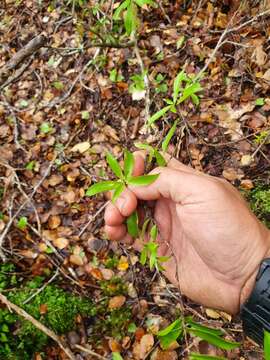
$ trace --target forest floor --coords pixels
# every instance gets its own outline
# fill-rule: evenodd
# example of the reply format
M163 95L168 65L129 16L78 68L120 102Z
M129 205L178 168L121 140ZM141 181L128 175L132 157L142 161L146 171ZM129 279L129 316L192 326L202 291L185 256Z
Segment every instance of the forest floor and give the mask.
M143 6L138 12L137 43L127 36L122 21L113 19L113 14L120 2L85 0L3 0L0 6L0 228L0 255L4 265L0 265L0 293L2 302L8 299L10 307L25 318L30 314L38 321L34 329L44 323L49 339L56 335L56 342L34 337L33 327L24 326L25 335L20 335L23 323L8 318L6 304L0 308L0 359L106 359L120 359L120 352L123 359L189 359L192 352L234 359L263 359L262 349L244 336L239 318L233 319L227 314L207 309L188 300L159 273L141 265L139 254L130 248L107 240L103 230L103 211L107 200L104 196L86 197L86 191L94 182L113 178L105 159L108 150L120 160L124 149L136 150L135 142L158 146L179 114L170 113L158 120L153 131L145 131L145 124L149 116L164 107L164 99L172 94L173 81L182 68L191 77L203 70L202 90L197 107L188 101L181 105L181 117L168 150L176 158L202 172L227 179L247 196L255 212L269 225L270 201L269 187L270 181L270 10L268 1L237 1L199 0L154 1L158 6ZM189 336L162 351L156 333L176 319L180 313L191 316L201 324L224 330L227 339L241 342L241 346L233 350L222 350L195 336ZM62 314L64 318L50 321L50 312ZM20 299L14 295L22 293L25 286L29 289ZM92 302L81 304L78 295ZM55 298L62 299L55 309ZM71 313L65 313L65 307L72 309ZM69 323L59 328L61 321ZM31 300L38 307L33 310ZM44 301L41 295L47 291Z

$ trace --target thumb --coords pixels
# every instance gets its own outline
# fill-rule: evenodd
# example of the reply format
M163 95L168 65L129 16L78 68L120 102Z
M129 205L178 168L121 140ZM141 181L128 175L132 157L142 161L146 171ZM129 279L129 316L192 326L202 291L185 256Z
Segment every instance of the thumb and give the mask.
M177 170L166 167L159 167L150 172L150 174L159 174L158 178L151 184L147 186L131 186L129 187L139 200L157 200L161 198L161 197L165 198L170 199L176 202L183 202L187 198L195 192L198 187L198 176L196 173L192 173L182 170Z

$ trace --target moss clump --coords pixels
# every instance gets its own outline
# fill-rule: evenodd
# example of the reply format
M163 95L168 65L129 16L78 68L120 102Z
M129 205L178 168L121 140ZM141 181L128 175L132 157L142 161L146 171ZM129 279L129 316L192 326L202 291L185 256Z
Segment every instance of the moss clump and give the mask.
M110 296L119 295L123 295L127 293L127 287L121 278L117 277L112 277L110 280L106 281L100 281L100 286L104 295Z
M257 187L249 192L247 196L249 202L252 210L258 217L258 218L262 220L269 229L270 227L270 188L268 187Z
M91 301L69 294L59 287L52 285L46 286L44 290L38 294L30 301L25 304L24 303L42 284L44 280L42 277L36 277L31 281L20 287L13 290L10 290L5 293L9 300L23 309L46 326L58 334L63 334L71 330L75 327L75 321L76 315L80 314L83 316L94 316L96 313L96 308ZM31 359L34 353L41 350L47 345L49 338L30 323L15 314L11 314L6 308L0 308L0 359L8 359L13 360L22 359L26 360ZM0 267L0 284L2 284L2 290L10 284L10 275L3 271L4 265Z

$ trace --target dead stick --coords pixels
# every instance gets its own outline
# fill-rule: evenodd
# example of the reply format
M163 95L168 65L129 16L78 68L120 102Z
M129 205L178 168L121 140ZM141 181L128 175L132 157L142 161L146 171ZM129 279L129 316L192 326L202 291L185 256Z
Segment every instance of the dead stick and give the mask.
M46 37L43 35L39 35L34 38L24 47L17 52L0 70L0 84L1 86L8 77L10 72L14 69L23 61L42 47L46 42Z
M44 333L49 337L54 340L65 353L68 357L68 358L72 360L76 360L75 356L68 347L64 345L60 338L51 330L49 329L22 309L8 300L7 297L0 293L0 300L10 309L14 311L20 316L21 316L26 320L30 322L38 329Z

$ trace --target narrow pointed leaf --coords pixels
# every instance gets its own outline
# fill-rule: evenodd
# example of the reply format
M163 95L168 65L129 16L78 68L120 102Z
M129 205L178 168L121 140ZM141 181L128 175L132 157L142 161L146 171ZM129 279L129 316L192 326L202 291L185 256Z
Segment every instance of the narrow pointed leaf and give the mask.
M148 225L150 221L150 218L148 218L144 221L141 231L140 237L143 241L144 239L147 228Z
M138 22L137 13L137 8L135 4L131 1L128 6L127 9L124 19L124 23L126 31L127 34L130 35L136 30Z
M179 94L181 83L183 80L187 78L183 69L177 76L174 81L173 86L173 103L175 104L177 100Z
M171 109L171 105L168 105L157 112L148 119L148 125L151 125L156 121L163 116Z
M157 175L145 175L136 177L132 177L128 179L128 183L129 185L138 186L145 186L149 185L155 181L158 178L159 174L155 174Z
M182 321L179 319L177 319L166 328L158 332L157 336L160 341L161 346L164 350L168 349L172 342L176 341L178 338L182 337L183 331Z
M140 262L143 266L144 265L146 264L147 256L147 249L148 248L144 247L140 255Z
M191 94L191 98L194 105L198 106L200 104L200 100L198 96L195 94Z
M163 166L163 167L167 165L167 163L165 159L162 155L158 150L155 150L154 155L156 159L157 164L159 165L157 166Z
M211 334L211 335L220 336L224 335L224 333L222 329L218 329L205 326L195 322L196 321L193 321L191 317L186 317L185 322L187 325L187 329L192 329L202 331Z
M138 237L139 233L138 220L138 216L137 211L134 211L127 219L127 229L129 234L134 238Z
M134 165L134 157L132 153L126 150L124 154L124 172L125 178L127 178L131 177L133 171Z
M105 192L116 189L117 188L119 183L115 181L104 181L95 184L89 187L86 192L86 196L91 196L95 195L99 193Z
M127 8L130 3L131 0L126 0L122 2L115 11L113 16L113 20L120 20L120 16L121 12Z
M264 331L264 356L265 360L270 360L270 333L266 331Z
M136 4L140 7L144 7L142 6L147 5L155 6L155 2L152 0L135 0Z
M119 352L113 352L112 355L112 360L123 360L123 358Z
M158 229L156 224L154 225L153 225L150 231L150 236L153 241L155 241L157 237L158 233Z
M138 149L145 150L149 152L154 152L154 148L151 146L147 144L141 143L135 143L135 145Z
M162 143L162 149L165 153L166 152L169 144L176 130L177 125L178 121L179 120L176 120L166 136L163 142Z
M218 336L212 335L208 333L201 331L193 329L187 329L188 331L189 332L198 337L204 340L213 345L224 350L231 350L236 348L240 346L241 345L240 343L228 341Z
M113 172L116 176L117 177L121 179L123 178L123 173L121 168L118 162L114 156L110 153L108 152L106 156L106 160L109 166Z
M189 360L227 360L224 357L212 356L200 354L195 353L191 353L189 356Z
M149 263L149 267L151 271L152 271L152 270L156 264L157 260L157 256L156 252L152 252L150 255Z
M123 183L118 183L118 184L113 193L112 200L112 201L114 204L117 199L121 194L125 188L125 184Z
M177 103L178 104L182 103L184 101L193 94L202 90L200 83L193 83L193 84L186 87L183 92L183 95L182 95Z
M168 256L159 256L158 259L158 261L162 262L160 263L166 262L171 258Z

